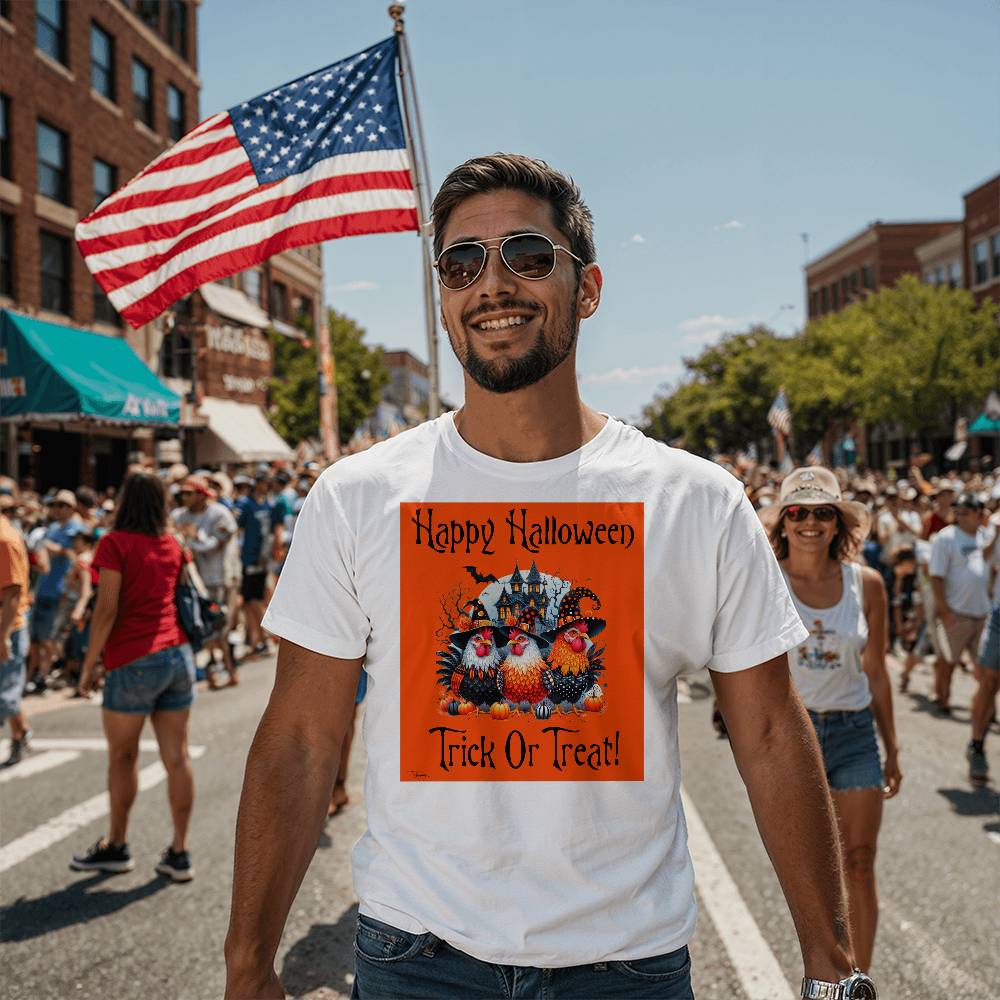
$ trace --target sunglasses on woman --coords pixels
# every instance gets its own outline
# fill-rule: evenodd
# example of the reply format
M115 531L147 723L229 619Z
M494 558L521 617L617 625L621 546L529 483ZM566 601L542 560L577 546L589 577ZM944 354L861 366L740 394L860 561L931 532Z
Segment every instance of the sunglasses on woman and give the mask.
M580 264L585 263L567 248L557 244L544 235L535 233L512 235L501 239L498 245L488 246L486 242L473 241L456 243L443 250L434 264L442 285L451 290L462 290L475 282L484 270L489 250L497 249L506 267L517 276L531 280L543 280L553 273L556 263L556 251L562 250Z
M793 522L802 522L811 514L820 522L829 522L837 518L837 509L831 506L792 505L784 509L784 517Z

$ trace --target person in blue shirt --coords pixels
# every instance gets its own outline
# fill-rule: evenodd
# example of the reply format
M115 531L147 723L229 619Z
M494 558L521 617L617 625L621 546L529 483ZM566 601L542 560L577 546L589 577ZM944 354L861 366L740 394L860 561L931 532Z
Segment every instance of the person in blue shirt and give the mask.
M243 601L247 644L255 654L266 654L269 650L261 625L263 616L269 563L283 546L283 510L275 506L268 498L270 475L262 474L255 478L251 492L236 502L237 524L241 530L240 552L243 575L241 590Z
M74 537L84 528L76 513L76 497L70 490L64 489L58 491L48 504L49 525L40 544L48 557L48 569L38 580L34 605L30 616L31 656L35 671L28 689L30 693L40 694L46 690L48 676L59 653L58 623L60 602L65 589L67 575L73 559L72 547Z

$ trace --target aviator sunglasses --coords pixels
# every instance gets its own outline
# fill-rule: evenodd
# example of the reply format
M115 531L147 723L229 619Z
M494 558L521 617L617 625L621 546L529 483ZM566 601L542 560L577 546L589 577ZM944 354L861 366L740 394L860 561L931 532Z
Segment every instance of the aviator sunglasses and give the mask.
M508 236L500 240L498 246L487 246L487 242L472 241L456 243L443 250L434 264L442 285L451 290L462 290L475 282L484 270L489 250L498 249L502 260L508 269L517 276L531 280L541 280L551 276L556 266L556 250L562 250L580 264L585 263L567 248L557 244L544 235L535 233L525 233Z
M809 514L813 514L818 521L827 522L834 520L837 515L836 507L828 506L791 505L784 510L784 515L789 521L800 522L806 520Z

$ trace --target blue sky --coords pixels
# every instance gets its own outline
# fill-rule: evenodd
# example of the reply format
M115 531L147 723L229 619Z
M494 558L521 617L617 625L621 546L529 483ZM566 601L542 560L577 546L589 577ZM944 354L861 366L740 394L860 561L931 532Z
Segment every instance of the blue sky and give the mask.
M406 20L428 146L433 189L456 163L497 149L537 155L576 178L593 213L606 290L599 313L582 327L578 359L582 394L589 404L628 419L682 372L682 361L729 330L760 320L790 334L802 324L804 231L813 257L875 220L960 218L963 193L1000 170L1000 7L995 0L844 0L834 5L811 0L700 0L461 3L456 0L411 0ZM338 59L391 34L383 0L208 0L200 9L201 117ZM415 233L345 239L325 244L326 300L365 326L369 341L426 357L419 248ZM441 335L442 391L455 402L461 401L461 370Z

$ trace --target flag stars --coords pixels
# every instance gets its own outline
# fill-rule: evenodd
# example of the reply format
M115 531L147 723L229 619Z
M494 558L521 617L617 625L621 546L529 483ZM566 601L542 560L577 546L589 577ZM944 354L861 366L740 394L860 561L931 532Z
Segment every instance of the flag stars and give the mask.
M318 87L314 87L310 88L310 92L313 96L318 95L320 91Z
M276 139L280 139L284 138L285 133L281 130L276 130L274 134L274 135Z
M296 116L294 113L290 113L285 116L285 121L289 123L295 121Z
M368 137L367 137L370 142L374 142L377 140L377 136L373 133L369 133Z
M333 74L328 72L321 77L322 82L330 82L333 78Z
M298 123L299 127L304 128L306 127L308 123L307 119L303 118L298 120Z
M357 133L362 133L365 131L364 126L359 124L355 129L356 134Z
M250 136L248 141L252 144L256 145L260 143L260 139L259 136Z
M370 88L365 92L370 96L375 96L376 92L375 88Z
M325 149L331 144L331 140L327 137L323 137L325 138L319 144L321 148Z
M336 95L334 90L327 90L324 95L328 98L332 98Z
M363 102L359 102L358 106L359 110L361 110L366 109L367 105L366 102L362 101Z
M251 121L248 119L243 119L241 122L241 127L245 129L251 127Z
M263 111L262 107L259 106L254 109L254 114L257 116L262 116L264 112Z
M260 150L255 151L258 158L262 158L267 156L267 152L263 149L258 149Z
M295 102L295 106L300 109L306 106L306 101L301 99Z
M376 113L381 113L384 107L380 104L375 104L372 110Z
M346 144L350 144L354 141L353 140L352 136L348 135L344 136L343 141Z
M378 131L380 134L384 134L387 130L386 126L382 125L378 125Z
M340 133L342 130L342 126L338 124L334 126L333 127L332 131L335 133Z
M321 105L315 103L310 106L310 110L313 114L321 110Z
M259 131L261 134L265 134L269 132L269 127L265 124L261 124L259 127Z

